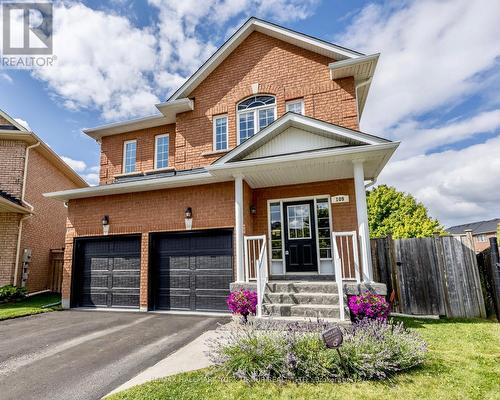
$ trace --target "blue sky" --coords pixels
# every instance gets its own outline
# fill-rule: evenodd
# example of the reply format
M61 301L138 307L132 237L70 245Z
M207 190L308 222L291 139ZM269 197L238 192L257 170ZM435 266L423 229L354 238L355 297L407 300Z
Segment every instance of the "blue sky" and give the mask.
M449 224L499 216L500 212L500 98L500 23L500 5L491 1L418 1L390 2L295 0L234 0L176 1L160 0L140 1L114 0L113 1L55 2L54 25L54 54L58 56L57 66L30 71L0 69L0 108L23 121L90 182L95 184L99 153L98 144L81 133L82 128L154 113L154 102L165 100L244 20L253 15L320 38L366 53L382 53L361 124L362 130L402 142L401 148L381 176L379 182L388 183L413 194L428 206L432 215Z

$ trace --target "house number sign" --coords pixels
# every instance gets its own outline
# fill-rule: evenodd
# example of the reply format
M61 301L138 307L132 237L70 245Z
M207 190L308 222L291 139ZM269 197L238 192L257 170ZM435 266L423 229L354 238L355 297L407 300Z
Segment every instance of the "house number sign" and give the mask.
M334 327L327 330L322 333L323 340L327 348L334 349L338 349L341 345L343 342L343 335L339 327Z
M349 201L349 196L347 195L336 195L331 198L331 202L334 203L348 203Z

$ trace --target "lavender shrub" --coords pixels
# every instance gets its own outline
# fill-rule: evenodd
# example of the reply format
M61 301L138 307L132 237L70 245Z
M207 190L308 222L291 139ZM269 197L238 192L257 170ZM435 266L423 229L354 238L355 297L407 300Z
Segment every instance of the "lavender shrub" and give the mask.
M388 323L384 321L367 319L359 322L348 328L341 328L344 335L344 341L339 353L335 350L326 348L320 336L321 331L333 325L320 321L303 324L291 323L287 324L270 322L250 322L246 325L232 324L209 344L209 356L222 372L230 376L248 381L264 380L301 381L317 382L322 381L336 382L375 379L385 379L395 373L418 366L425 360L426 344L417 334L404 328L403 323Z

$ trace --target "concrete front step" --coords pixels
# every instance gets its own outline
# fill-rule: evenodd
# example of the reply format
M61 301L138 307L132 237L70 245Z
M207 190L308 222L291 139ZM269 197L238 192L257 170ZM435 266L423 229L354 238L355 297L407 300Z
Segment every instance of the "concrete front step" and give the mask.
M268 304L263 304L263 311L267 316L286 317L295 317L318 318L339 318L340 314L338 305L321 305L315 304L311 305L299 304Z
M264 303L281 304L306 304L313 305L311 304L324 305L338 305L339 297L338 299L338 294L330 293L301 293L303 292L295 293L276 293L268 292L264 294Z
M337 283L333 282L305 282L275 281L269 281L267 284L266 293L272 292L273 293L321 293L338 294L338 288Z

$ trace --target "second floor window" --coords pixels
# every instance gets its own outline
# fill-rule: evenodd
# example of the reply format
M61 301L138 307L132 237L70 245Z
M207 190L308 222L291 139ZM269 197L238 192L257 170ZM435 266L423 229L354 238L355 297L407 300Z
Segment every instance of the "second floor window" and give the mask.
M304 115L304 103L303 99L296 99L298 100L294 100L286 102L286 112L293 112L299 114Z
M276 119L276 101L274 96L264 95L260 95L256 96L253 96L239 103L237 107L238 121L237 120L238 130L238 144L241 144L251 137L256 133L270 124Z
M155 141L155 169L168 168L169 148L169 134L164 135L156 136Z
M214 151L225 150L228 148L228 136L227 134L228 130L227 115L219 116L214 117L213 121L214 137Z
M129 141L125 141L124 144L123 168L123 172L126 173L130 173L135 172L136 158L136 140L131 140Z

